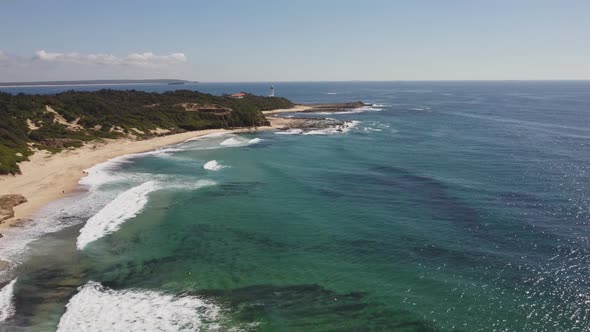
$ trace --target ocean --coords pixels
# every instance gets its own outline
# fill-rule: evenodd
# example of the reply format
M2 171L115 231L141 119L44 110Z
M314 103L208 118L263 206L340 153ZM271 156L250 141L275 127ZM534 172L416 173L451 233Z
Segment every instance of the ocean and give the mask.
M346 114L306 114L355 121L345 132L325 130L213 135L146 153L121 157L93 167L80 185L84 190L47 206L22 228L6 231L0 242L0 259L11 262L13 269L3 274L0 293L0 329L8 331L194 331L590 331L590 230L590 82L409 82L275 83L276 94L300 103L362 101L374 105ZM159 91L183 88L218 94L240 91L267 94L268 83L201 83L182 86L150 85L112 87ZM2 88L7 92L53 93L73 87ZM78 89L99 89L103 87L74 87Z

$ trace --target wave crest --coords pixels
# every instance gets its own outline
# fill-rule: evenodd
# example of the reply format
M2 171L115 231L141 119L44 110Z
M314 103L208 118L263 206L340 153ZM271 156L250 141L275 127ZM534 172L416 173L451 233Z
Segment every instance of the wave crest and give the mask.
M5 321L13 316L15 312L13 297L14 295L14 286L18 278L15 278L0 290L0 322Z
M255 144L262 142L262 139L258 138L251 139L249 140L244 138L238 137L232 137L227 139L220 143L221 146L245 146Z
M130 290L114 290L103 286L97 282L91 281L79 288L79 292L71 298L66 307L66 311L60 320L57 331L177 331L181 330L192 331L214 329L220 328L216 322L219 318L219 307L204 300L191 296L174 296L160 292L134 289Z
M155 181L149 181L127 190L119 195L88 220L81 230L77 240L77 248L80 250L84 249L88 244L113 232L119 229L120 225L129 219L135 217L142 211L148 200L148 195L157 189Z
M225 167L227 167L220 164L215 160L211 160L204 164L203 167L204 169L213 171L217 171Z

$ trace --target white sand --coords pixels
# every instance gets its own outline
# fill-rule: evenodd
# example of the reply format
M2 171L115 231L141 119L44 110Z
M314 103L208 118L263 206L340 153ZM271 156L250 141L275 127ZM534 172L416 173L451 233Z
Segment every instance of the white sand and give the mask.
M97 164L119 156L149 151L164 146L180 143L193 138L215 133L247 132L251 129L226 130L222 129L213 129L162 136L140 141L127 139L107 140L103 143L91 142L80 148L65 151L52 155L46 151L39 151L30 157L28 161L20 163L21 175L0 175L0 195L13 194L21 194L29 201L14 208L15 216L0 225L0 229L7 227L32 214L49 203L71 193L79 188L78 183L79 179L85 175L83 171ZM258 127L257 130L270 130L283 127L290 120L270 117L271 127ZM267 114L272 114L290 112L300 112L310 107L299 105L291 109L283 109L263 112Z
M30 157L30 161L20 163L21 175L0 175L0 195L13 194L22 194L29 201L14 208L16 216L0 224L0 228L9 226L17 221L30 215L45 205L78 189L78 180L85 175L83 171L96 164L101 163L118 156L148 151L164 146L183 142L188 139L215 133L228 132L241 132L249 130L234 130L214 129L176 134L137 141L127 139L107 140L103 143L91 142L80 148L65 151L52 155L46 151L39 151ZM272 129L272 127L263 127L259 129Z

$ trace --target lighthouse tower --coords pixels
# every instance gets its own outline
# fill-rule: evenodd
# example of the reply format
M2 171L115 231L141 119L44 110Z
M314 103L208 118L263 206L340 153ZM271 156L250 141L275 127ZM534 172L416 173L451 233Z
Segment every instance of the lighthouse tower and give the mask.
M271 85L270 88L269 97L274 97L275 95L274 85Z

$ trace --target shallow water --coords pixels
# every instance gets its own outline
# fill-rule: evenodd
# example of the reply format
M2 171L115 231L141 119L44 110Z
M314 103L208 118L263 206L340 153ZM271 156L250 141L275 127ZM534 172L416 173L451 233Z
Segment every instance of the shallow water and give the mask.
M83 183L90 191L48 206L28 229L7 233L0 244L1 258L19 265L4 277L3 286L18 276L13 289L1 289L2 299L10 296L15 313L3 322L5 330L70 330L79 323L94 330L130 330L159 326L166 330L225 330L231 327L243 330L344 330L585 331L590 329L590 302L588 229L589 205L590 82L359 82L351 83L276 83L277 93L299 102L366 101L377 105L363 112L326 116L359 122L347 132L326 132L322 135L306 135L298 130L282 136L269 132L245 135L215 135L154 152L119 159L93 169ZM239 91L266 92L264 84L200 84L186 87L216 93ZM154 317L154 307L180 308ZM81 228L88 240L82 250L77 249ZM143 89L159 91L169 86L151 86ZM149 192L133 189L151 183ZM101 317L100 302L110 309ZM51 92L41 87L25 91Z

